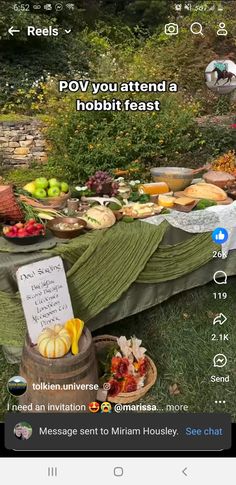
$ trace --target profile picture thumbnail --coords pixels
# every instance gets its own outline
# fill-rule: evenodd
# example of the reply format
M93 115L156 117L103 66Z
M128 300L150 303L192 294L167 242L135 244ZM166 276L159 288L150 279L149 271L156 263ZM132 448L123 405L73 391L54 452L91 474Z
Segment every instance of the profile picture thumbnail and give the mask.
M233 61L229 60L213 60L207 65L205 72L205 79L207 87L213 91L219 94L226 94L232 91L236 88L236 65Z
M27 383L25 379L21 376L13 376L13 377L9 379L7 386L8 392L15 397L17 397L21 396L26 392L27 388Z
M32 435L32 428L30 424L26 422L21 422L17 424L16 424L14 428L14 434L18 440L28 440Z

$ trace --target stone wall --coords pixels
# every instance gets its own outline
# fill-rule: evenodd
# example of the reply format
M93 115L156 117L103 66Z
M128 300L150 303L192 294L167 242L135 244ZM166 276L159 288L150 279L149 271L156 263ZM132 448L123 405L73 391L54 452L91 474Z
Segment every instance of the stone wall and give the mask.
M43 163L47 162L47 143L44 137L43 130L45 124L38 120L30 119L29 120L8 122L9 121L0 122L0 166L12 168L27 166L33 161Z

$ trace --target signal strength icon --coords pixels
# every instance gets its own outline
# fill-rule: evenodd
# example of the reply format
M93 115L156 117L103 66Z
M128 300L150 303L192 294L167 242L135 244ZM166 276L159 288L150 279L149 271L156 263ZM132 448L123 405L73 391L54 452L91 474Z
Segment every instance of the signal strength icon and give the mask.
M75 4L71 3L69 3L66 5L66 9L67 8L72 11L75 9Z

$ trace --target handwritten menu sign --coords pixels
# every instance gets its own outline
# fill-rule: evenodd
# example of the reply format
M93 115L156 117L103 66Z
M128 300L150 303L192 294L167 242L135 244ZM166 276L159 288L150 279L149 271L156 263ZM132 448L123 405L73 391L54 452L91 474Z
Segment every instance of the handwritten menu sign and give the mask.
M17 271L16 275L25 317L30 338L33 344L37 344L37 339L39 335L44 328L58 324L64 324L66 321L74 316L65 273L62 260L59 256L44 260L20 267Z

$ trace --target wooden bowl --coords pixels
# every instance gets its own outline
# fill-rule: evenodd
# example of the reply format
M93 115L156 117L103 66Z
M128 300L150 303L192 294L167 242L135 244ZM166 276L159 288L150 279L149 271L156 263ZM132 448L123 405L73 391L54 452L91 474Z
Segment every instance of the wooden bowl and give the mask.
M80 235L84 230L87 226L87 223L83 220L79 218L69 217L59 217L51 220L47 222L47 227L56 237L64 239L71 239L76 237ZM81 227L77 229L67 230L60 229L57 227L59 223L63 223L72 224L78 223L82 226Z
M232 175L225 172L215 171L210 170L212 171L210 171L203 175L203 179L204 179L206 183L212 184L217 186L222 189L226 189L229 184L231 184L235 181L235 177Z

